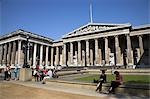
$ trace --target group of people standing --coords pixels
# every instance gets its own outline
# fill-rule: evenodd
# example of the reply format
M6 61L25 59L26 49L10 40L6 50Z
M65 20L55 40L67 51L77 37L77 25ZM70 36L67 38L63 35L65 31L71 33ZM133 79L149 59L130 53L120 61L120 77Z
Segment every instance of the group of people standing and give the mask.
M108 93L113 93L114 94L115 93L115 89L120 85L123 84L123 76L121 75L120 74L118 71L114 71L115 77L116 79L113 81L111 81L111 84L108 90ZM108 81L106 81L107 77L105 73L105 70L102 70L102 74L101 74L99 79L98 82L96 90L97 91L101 92L102 90L102 84L106 82Z
M15 68L11 68L8 64L5 69L4 67L4 80L7 80L8 81L12 79L13 80L19 80L19 70L18 66L15 66Z

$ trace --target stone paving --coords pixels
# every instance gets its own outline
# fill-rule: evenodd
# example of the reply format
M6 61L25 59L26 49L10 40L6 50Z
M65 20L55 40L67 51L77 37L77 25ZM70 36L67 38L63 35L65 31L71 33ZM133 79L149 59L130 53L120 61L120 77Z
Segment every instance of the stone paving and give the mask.
M53 83L51 82L52 83L47 82L46 84L41 84L41 82L37 82L31 81L27 82L17 81L11 81L7 82L9 81L5 81L3 82L9 83L13 83L22 85L30 87L40 88L50 90L65 92L75 94L90 96L100 97L102 98L106 98L106 97L110 99L121 99L119 98L124 99L150 99L147 97L140 97L128 95L114 94L116 95L112 94L101 94L97 92L94 91L96 90L88 90L83 88L71 87L72 86L67 87L62 85L59 85L54 82Z
M92 89L88 90L88 89L77 87L69 86L67 87L62 84L60 85L59 83L59 85L54 82L48 82L45 84L41 84L41 82L30 81L26 82L18 81L10 80L12 81L3 81L2 77L0 80L1 81L2 81L6 83L13 83L22 85L31 87L40 88L48 90L51 90L65 92L75 94L90 96L100 97L102 98L106 98L106 97L110 99L121 99L119 98L124 99L149 99L149 97L144 97L144 96L142 97L129 95L117 94L113 95L115 94L101 94L97 92L96 93L94 89ZM59 76L59 80L71 80L75 78L88 76L86 73L86 75L82 74L76 74L74 75L68 75L60 77Z

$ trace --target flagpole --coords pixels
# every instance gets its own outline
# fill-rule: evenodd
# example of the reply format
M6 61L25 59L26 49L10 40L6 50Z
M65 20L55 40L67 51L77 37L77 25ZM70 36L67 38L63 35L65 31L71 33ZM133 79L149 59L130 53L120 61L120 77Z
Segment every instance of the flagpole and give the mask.
M90 3L90 23L93 23L93 19L92 16L93 18L92 11L92 3Z

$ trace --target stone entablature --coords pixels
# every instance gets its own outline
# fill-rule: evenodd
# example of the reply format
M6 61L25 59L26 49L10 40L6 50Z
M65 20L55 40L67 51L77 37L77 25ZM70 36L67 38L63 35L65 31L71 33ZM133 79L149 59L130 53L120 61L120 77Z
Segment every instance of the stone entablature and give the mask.
M133 28L130 33L130 37L131 36L139 35L150 34L150 23L149 25L145 25Z
M53 47L59 46L63 46L63 40L61 40L53 42L53 46L52 44Z
M7 35L1 36L0 39L0 44L13 41L16 40L26 40L26 35L29 35L30 36L30 40L31 42L35 42L48 45L53 43L53 39L48 38L43 36L38 35L27 31L25 31L21 29L18 30L13 32Z
M100 32L96 32L93 34L89 34L91 33L84 35L80 36L76 36L68 38L64 38L63 41L64 43L78 41L92 39L106 37L118 35L129 34L130 33L129 28L125 29L119 30L110 31Z
M99 32L101 32L113 30L122 28L131 27L131 25L129 24L95 24L97 23L93 24L95 23L92 23L88 24L84 26L80 27L82 28L77 29L70 33L69 33L62 38L68 38L78 36L86 35L91 34L89 35Z

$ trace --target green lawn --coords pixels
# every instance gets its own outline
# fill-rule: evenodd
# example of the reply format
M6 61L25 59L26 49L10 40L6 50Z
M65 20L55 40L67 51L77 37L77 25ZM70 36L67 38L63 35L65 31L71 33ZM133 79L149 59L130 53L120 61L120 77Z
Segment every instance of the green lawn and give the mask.
M136 83L145 84L149 84L150 82L150 76L148 75L123 75L124 84L125 83ZM99 75L90 75L90 76L79 78L74 80L78 81L90 83L93 83L93 79L99 80L97 79L99 79ZM115 79L115 75L107 75L107 82L110 82Z

